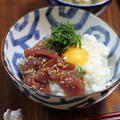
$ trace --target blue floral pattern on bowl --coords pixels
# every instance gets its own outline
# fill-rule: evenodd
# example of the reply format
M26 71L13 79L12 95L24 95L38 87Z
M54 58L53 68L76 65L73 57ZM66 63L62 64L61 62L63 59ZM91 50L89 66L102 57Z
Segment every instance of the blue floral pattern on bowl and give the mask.
M118 86L120 81L118 80L120 77L120 57L119 53L120 49L120 40L116 33L105 23L101 20L95 16L85 11L75 8L67 7L63 6L59 6L57 7L50 7L37 10L35 10L29 13L16 22L9 31L2 45L2 59L4 66L8 73L11 77L12 82L24 93L31 99L35 101L43 104L50 107L58 109L70 109L87 107L100 101L105 98ZM111 50L109 57L109 62L112 66L112 74L113 78L109 81L113 82L112 86L111 86L104 90L99 92L94 93L89 95L81 96L69 97L69 98L52 95L41 93L25 85L24 85L21 72L20 71L18 65L20 61L20 59L24 57L23 53L25 48L31 47L40 40L44 39L45 38L50 35L51 32L50 27L51 25L55 26L59 23L69 21L75 28L76 32L80 33L81 34L91 34L95 36L99 42L101 42L112 49Z

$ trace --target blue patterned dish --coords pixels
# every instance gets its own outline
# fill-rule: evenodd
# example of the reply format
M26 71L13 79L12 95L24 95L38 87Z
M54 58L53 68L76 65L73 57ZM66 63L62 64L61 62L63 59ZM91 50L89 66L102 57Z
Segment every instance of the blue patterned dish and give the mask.
M107 6L112 0L105 0L101 2L87 5L75 4L66 2L62 0L47 0L49 1L51 5L65 5L73 7L81 8L88 11L97 15L101 14L106 8Z
M60 6L56 7L50 7L37 10L35 10L31 12L23 17L12 26L3 42L2 47L2 60L5 68L8 73L12 79L11 80L17 87L31 99L35 101L43 104L50 107L58 109L70 109L87 107L100 101L105 98L119 85L120 81L118 80L120 77L120 53L119 55L120 47L120 40L116 33L105 23L101 20L95 16L85 11L75 8L67 7L63 6ZM55 26L59 23L62 22L66 22L68 19L72 25L74 25L76 32L78 32L82 34L86 33L95 35L96 38L101 42L107 46L111 47L111 52L109 56L109 64L113 67L112 72L112 79L109 81L113 82L112 86L102 91L98 92L88 95L84 96L80 96L70 97L68 98L41 93L41 94L29 87L23 84L23 80L19 69L18 64L20 61L20 59L24 57L23 54L24 49L31 47L40 40L41 40L48 36L51 32L50 27L51 25Z

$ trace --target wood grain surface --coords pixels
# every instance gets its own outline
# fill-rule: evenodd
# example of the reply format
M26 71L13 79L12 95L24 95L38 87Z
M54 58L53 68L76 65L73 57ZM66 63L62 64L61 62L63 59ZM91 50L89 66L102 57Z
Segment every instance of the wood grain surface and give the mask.
M34 102L30 100L12 84L11 79L6 72L2 64L1 59L0 62L0 120L3 120L3 114L6 110L7 108L16 109L21 108L23 111L24 120L74 120L79 120L84 117L91 116L102 113L106 113L111 112L120 111L120 86L108 97L104 100L88 108L84 109L78 109L70 111L62 111L49 108L42 105ZM25 14L35 9L45 7L50 5L47 0L0 0L0 43L1 45L3 39L11 25L13 24L20 18ZM99 17L102 19L114 29L114 31L120 35L120 7L118 4L118 0L112 0L112 2L107 8Z

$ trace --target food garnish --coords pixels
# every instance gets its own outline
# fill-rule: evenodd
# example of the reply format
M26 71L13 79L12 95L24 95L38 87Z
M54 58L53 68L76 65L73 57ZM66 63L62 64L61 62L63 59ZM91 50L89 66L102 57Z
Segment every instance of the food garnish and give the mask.
M75 67L74 71L77 77L83 77L87 72L87 71L83 69L83 67L79 64Z
M78 36L75 32L75 30L73 26L68 22L67 23L59 24L58 25L56 28L52 26L51 27L52 32L50 36L50 38L46 43L47 48L50 50L52 49L59 54L59 55L65 51L71 47L69 46L73 46L72 45L81 47L81 38L79 34Z

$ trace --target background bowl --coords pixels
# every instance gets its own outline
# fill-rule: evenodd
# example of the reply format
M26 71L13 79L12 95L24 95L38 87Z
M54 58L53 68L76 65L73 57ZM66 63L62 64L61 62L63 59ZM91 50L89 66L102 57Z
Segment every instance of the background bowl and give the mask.
M105 23L101 20L95 16L85 11L76 8L61 6L57 6L59 7L50 7L32 11L23 17L12 26L7 34L6 38L3 40L2 49L2 60L5 68L8 73L12 79L11 80L17 87L31 99L35 101L43 104L50 107L58 109L70 109L87 107L100 101L106 97L119 85L120 81L118 80L120 77L120 67L119 69L120 61L120 53L119 55L120 47L120 42L119 38L115 32ZM25 48L31 47L40 40L43 39L48 36L51 32L50 27L51 25L56 26L58 23L65 22L68 20L75 28L76 32L83 34L88 33L86 34L91 34L95 36L99 42L101 42L107 46L109 46L111 51L108 59L109 63L112 67L112 79L109 81L112 82L112 86L102 91L97 92L89 95L83 96L78 96L66 98L47 94L39 93L31 88L23 84L23 80L21 76L22 76L20 71L18 65L20 61L24 56L23 53Z
M108 5L112 0L105 0L101 2L87 5L77 4L76 4L65 2L62 0L47 0L53 5L57 5L55 4L61 5L65 5L73 7L81 8L88 11L97 15L101 14L106 8Z

